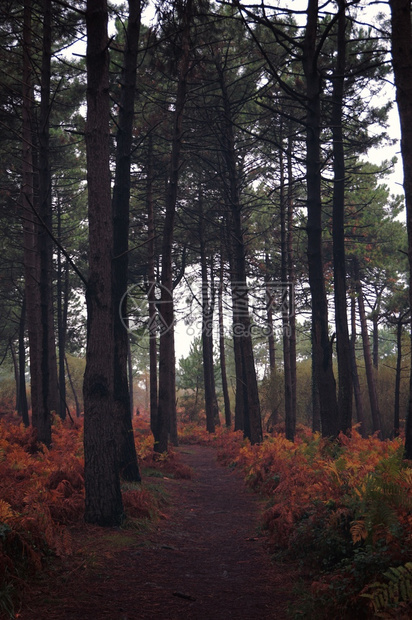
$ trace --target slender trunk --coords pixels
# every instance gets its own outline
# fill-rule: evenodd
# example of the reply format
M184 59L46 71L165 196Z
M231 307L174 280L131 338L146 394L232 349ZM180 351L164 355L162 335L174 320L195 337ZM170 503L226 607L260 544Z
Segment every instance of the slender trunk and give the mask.
M161 288L161 296L159 312L162 329L159 345L159 381L157 425L154 448L156 452L162 453L167 451L170 422L176 415L175 384L174 320L173 291L172 250L179 175L181 163L182 125L187 89L187 81L190 64L190 30L192 11L192 0L187 0L183 16L181 57L179 62L177 91L176 96L170 167L166 199L166 211L164 223L162 247Z
M284 389L285 411L285 432L287 440L294 441L296 424L295 412L293 411L292 390L291 355L289 333L289 295L288 272L287 239L287 209L285 191L285 182L283 153L280 151L280 205L281 239L281 270L282 302L281 306L282 310L283 355L284 365Z
M31 393L32 423L36 429L38 439L47 446L51 446L51 422L47 399L47 394L44 390L46 383L48 387L48 374L45 378L43 373L48 371L43 366L45 359L42 355L42 348L44 344L40 290L40 263L39 240L39 226L34 207L34 176L33 153L32 113L33 99L31 48L31 34L32 30L31 19L32 4L31 0L26 0L24 8L23 44L22 127L23 147L22 154L22 189L21 196L24 246L25 292L30 358Z
M316 378L315 358L314 351L313 343L312 341L311 354L311 361L312 377L311 384L312 406L312 432L321 432L321 413L320 408L319 393L317 385Z
M372 314L372 325L373 329L372 334L372 344L373 342L372 353L373 366L376 372L378 371L379 365L379 337L378 328L379 314L376 309Z
M107 35L108 13L106 0L88 0L86 14L87 38L87 105L86 142L88 194L89 248L89 277L86 290L87 312L87 348L83 390L84 394L85 521L103 526L119 526L122 520L123 512L118 460L116 420L114 413L114 313L112 289L113 241L113 226L111 196L110 159L110 125L108 33Z
M202 348L203 370L205 397L206 428L209 433L215 433L215 422L217 403L215 388L213 361L213 308L211 298L209 294L209 286L206 250L203 232L204 225L203 212L203 199L201 189L199 195L199 225L198 230L200 250L200 260L202 284Z
M157 424L158 394L157 359L157 332L156 319L157 315L156 304L156 285L155 262L155 228L154 215L153 192L153 142L152 133L149 133L147 168L146 200L148 235L147 251L148 271L148 292L149 332L149 357L150 375L149 382L150 404L150 425L153 435L155 435Z
M410 0L388 0L391 9L392 41L392 60L395 80L396 96L401 128L401 147L404 177L403 182L406 207L406 218L408 238L409 282L410 307L412 307L412 29L410 16L411 8ZM405 458L412 459L412 355L410 361L409 397L405 434ZM411 349L412 347L412 328L411 330Z
M400 314L398 322L396 326L397 344L397 359L396 366L395 385L394 408L394 420L393 433L394 437L398 437L400 428L400 387L401 381L402 359L402 346L403 318Z
M268 332L269 371L270 384L274 387L276 380L276 355L274 331L273 312L273 291L270 284L272 280L269 253L265 250L266 284L266 320ZM277 403L274 403L268 419L266 423L266 428L269 433L278 422L278 408Z
M321 110L320 106L321 78L317 65L318 54L317 50L318 0L309 0L307 12L307 22L305 34L303 64L306 82L307 106L306 124L307 128L306 141L307 217L307 235L308 243L307 250L312 307L312 337L316 382L319 395L319 403L323 437L336 437L339 429L338 410L336 392L336 384L333 372L332 359L332 346L328 333L328 311L323 270L322 239L321 165L321 149L320 130Z
M356 299L354 293L351 296L351 365L353 385L357 418L357 422L360 426L360 432L362 436L366 436L366 423L362 400L360 385L357 366L356 353Z
M373 432L382 432L382 425L376 389L371 353L370 346L369 335L367 325L362 286L360 279L359 266L356 256L353 260L355 284L358 298L358 305L364 356L365 369L368 387Z
M64 310L63 287L64 289L62 269L62 254L59 247L57 257L57 330L58 340L59 362L59 406L58 411L60 418L64 420L66 416L66 392L65 359L66 323L63 316ZM58 207L57 234L59 243L61 244L61 205L59 200ZM68 264L66 261L65 268L65 273L68 274Z
M130 193L131 182L130 177L135 95L136 87L136 71L140 29L141 4L140 0L128 0L129 9L122 75L120 101L117 130L116 168L112 202L113 228L113 250L114 254L112 287L113 291L114 317L114 406L116 421L116 438L120 476L127 481L141 481L137 459L132 422L132 412L130 408L130 387L128 381L128 368L129 334L121 317L127 317L128 255Z
M254 363L253 347L248 304L248 289L246 277L246 252L244 240L242 217L242 208L240 198L231 105L227 90L224 72L220 63L220 59L215 59L219 77L224 113L223 138L223 156L225 161L227 173L231 229L231 242L234 268L231 273L231 280L233 311L233 327L235 343L235 360L238 356L237 369L237 391L241 385L243 401L243 426L244 436L250 440L252 444L260 443L263 437L257 379Z
M51 16L51 0L43 0L43 33L41 79L41 94L38 139L39 143L39 212L41 223L39 230L40 267L40 280L39 284L41 299L42 331L42 371L44 385L43 389L45 402L49 411L57 412L59 408L57 365L54 323L53 292L53 251L50 233L52 229L52 192L50 161L50 125L49 121L51 109L50 95L51 81L51 49L52 39Z
M292 167L293 147L293 139L291 131L288 136L287 161L287 236L286 240L287 248L288 295L289 327L289 343L290 365L291 387L291 414L292 418L296 423L297 397L297 371L296 348L296 327L295 304L295 272L293 244L294 211L293 188L293 171Z
M350 432L352 421L352 408L353 392L351 366L351 356L349 332L347 316L347 301L345 239L344 221L345 199L345 160L343 138L343 106L346 58L346 34L347 20L345 14L345 0L339 0L339 6L336 65L334 70L333 83L331 123L333 140L333 171L334 175L333 186L333 257L336 342L338 373L338 396L339 430L345 433Z

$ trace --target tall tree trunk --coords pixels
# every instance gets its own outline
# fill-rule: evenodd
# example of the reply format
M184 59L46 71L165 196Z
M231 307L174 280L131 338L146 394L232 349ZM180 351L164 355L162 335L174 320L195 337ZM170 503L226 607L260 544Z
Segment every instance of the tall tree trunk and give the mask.
M271 284L273 278L269 255L267 249L265 249L265 260L266 300L266 320L268 332L269 373L270 382L271 386L275 386L276 380L276 353L274 332L273 309L274 293ZM270 414L266 423L266 428L269 433L278 422L278 406L276 402L274 402Z
M174 231L174 225L178 187L179 172L181 164L182 125L187 89L187 81L190 64L190 31L193 0L186 0L185 7L182 7L182 33L181 54L178 65L178 82L176 96L170 167L166 199L166 211L163 231L161 277L161 296L159 312L162 328L159 344L159 384L157 426L155 436L154 451L161 453L166 452L168 447L168 439L171 418L175 416L176 403L175 398L175 369L173 287L172 250Z
M224 404L225 424L227 428L231 428L232 421L231 406L228 387L226 364L226 354L225 347L224 326L223 301L224 279L224 269L223 244L221 244L219 279L218 301L219 329L219 354L221 373L222 388Z
M148 270L148 292L149 332L149 359L150 373L149 382L150 404L150 425L153 435L155 435L157 426L158 392L157 353L157 332L156 319L157 315L156 302L156 284L155 261L155 228L154 215L153 192L153 142L152 133L149 132L147 167L146 202L148 234L147 252Z
M59 405L58 412L61 419L65 419L66 415L66 389L65 358L66 334L67 323L64 317L67 316L67 310L65 302L66 298L66 288L65 284L68 278L68 262L65 263L65 277L63 281L62 253L59 247L57 257L57 332L58 340L59 362ZM58 205L58 213L57 232L59 244L61 244L61 205L59 200Z
M313 433L321 431L321 417L319 397L319 393L316 380L316 373L313 342L312 341L311 354L311 368L312 372L311 385L312 407L312 429Z
M212 295L213 279L211 284L209 293L209 286L206 250L203 231L204 226L203 211L203 201L202 192L200 188L199 197L199 226L198 230L200 250L200 260L202 284L202 348L203 370L205 397L206 428L209 433L215 433L215 420L218 415L218 408L215 387L213 357L213 312Z
M373 432L382 432L382 423L378 400L370 347L369 335L367 327L366 314L365 310L362 285L360 280L359 265L357 258L353 257L353 262L355 283L358 300L358 305L364 356L365 369L367 380L371 413Z
M322 426L322 435L326 437L334 437L338 435L339 426L336 387L332 363L332 346L328 333L328 310L323 269L322 240L321 164L320 122L321 118L320 98L321 92L321 78L317 65L318 55L317 44L318 10L318 0L309 0L303 54L303 65L306 82L307 107L306 124L307 129L306 140L307 216L307 233L308 245L307 250L312 308L312 341L316 382L319 395L320 414Z
M294 210L293 187L293 171L292 167L293 147L293 139L292 132L289 131L286 157L287 155L287 236L286 240L287 248L288 295L289 317L289 343L290 365L291 387L291 412L292 418L296 423L297 397L297 370L296 347L296 326L295 303L295 270L293 246Z
M332 106L331 123L333 142L333 172L334 176L333 185L333 256L336 343L338 370L338 396L339 430L345 433L350 432L352 421L352 404L353 394L351 364L351 354L347 312L347 301L345 239L344 222L345 198L345 160L343 138L343 106L346 59L346 32L347 22L345 12L346 0L339 0L339 7L336 64L333 76Z
M50 446L51 442L51 422L47 399L47 395L44 391L45 383L43 376L44 371L42 349L44 343L42 323L40 291L39 285L40 276L39 225L34 206L34 182L32 114L33 98L31 49L32 45L31 35L32 31L32 0L25 0L24 7L23 43L22 126L22 136L23 140L22 155L22 186L21 197L24 247L25 293L30 359L32 424L36 428L38 440Z
M402 360L402 344L403 322L403 317L401 313L396 326L397 346L397 356L396 367L395 384L394 407L394 415L393 436L398 438L400 429L400 386L401 382Z
M401 148L403 163L403 172L404 176L403 183L405 195L408 242L409 276L409 283L410 307L412 307L412 41L411 8L410 0L389 0L391 10L392 40L392 60L395 80L396 96L401 128ZM405 458L412 459L412 355L411 360L408 408L405 433ZM411 330L411 347L412 345L412 328Z
M285 424L285 432L287 440L294 441L296 424L295 410L293 410L292 389L291 354L290 346L289 319L289 295L290 293L288 279L288 257L287 234L287 201L285 183L283 153L280 151L280 210L281 232L281 269L282 303L281 303L283 343L284 375Z
M86 142L88 195L89 244L89 277L86 291L87 311L87 348L83 390L84 396L85 507L85 521L103 526L117 526L122 522L123 511L118 462L116 419L114 412L114 312L112 290L113 236L110 166L110 145L109 61L107 28L108 14L106 0L88 0L86 15L87 37L87 109Z
M231 106L227 90L224 72L220 63L220 59L216 57L215 61L219 77L224 112L222 141L223 145L223 156L226 164L231 228L230 232L231 240L231 249L233 257L233 268L231 272L231 279L233 314L233 327L235 343L235 361L238 355L236 392L241 385L243 400L243 426L244 436L250 440L252 444L260 443L263 437L257 379L254 363L253 347L248 304L248 288L246 276L246 254L243 231L242 218L242 208L240 198ZM240 367L241 363L241 373L239 377Z
M116 422L116 437L120 474L123 479L130 481L141 481L137 459L132 422L132 412L130 408L130 388L128 381L128 368L129 334L121 317L127 317L128 255L130 192L131 181L130 176L135 93L136 93L137 58L139 43L141 8L141 0L128 0L129 12L126 33L117 132L116 167L112 201L113 221L113 249L114 255L112 284L113 288L114 320L114 403Z
M50 233L52 229L52 209L50 155L50 113L51 53L52 37L51 18L51 0L43 0L43 31L41 77L41 92L38 136L39 144L39 212L41 223L39 230L40 272L40 280L39 284L41 300L42 332L42 374L44 398L49 411L57 412L59 408L57 365L54 326L54 316L52 282L53 267L52 244Z
M362 400L360 385L357 366L356 353L356 301L355 294L352 292L351 299L351 342L350 340L351 348L351 365L353 385L357 418L357 422L360 426L360 432L362 436L366 437L366 423Z

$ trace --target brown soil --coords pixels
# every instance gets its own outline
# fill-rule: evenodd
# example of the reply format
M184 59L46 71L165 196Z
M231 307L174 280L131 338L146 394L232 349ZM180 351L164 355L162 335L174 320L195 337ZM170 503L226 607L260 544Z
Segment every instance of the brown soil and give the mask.
M164 479L162 483L170 498L164 519L160 520L153 531L139 531L85 527L73 532L75 553L70 557L53 562L51 568L26 591L21 609L17 616L21 620L249 620L286 619L293 586L299 576L295 567L272 564L265 543L265 537L257 530L262 507L257 496L247 489L238 474L219 465L213 448L201 446L179 448L183 460L194 469L193 480Z

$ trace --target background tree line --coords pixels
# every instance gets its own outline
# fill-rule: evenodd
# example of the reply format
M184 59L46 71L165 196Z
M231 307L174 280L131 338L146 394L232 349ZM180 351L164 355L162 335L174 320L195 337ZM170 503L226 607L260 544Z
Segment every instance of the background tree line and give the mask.
M103 0L70 3L28 0L21 3L1 2L0 115L2 264L1 269L1 349L3 364L14 368L17 408L25 423L36 427L39 440L51 446L51 412L71 416L67 393L73 394L79 414L81 398L71 376L76 370L69 357L86 358L83 392L85 436L86 520L103 524L119 523L123 512L119 479L140 480L132 430L134 350L147 342L151 425L158 453L177 441L175 338L176 297L181 289L200 315L205 419L210 433L224 420L256 444L263 439L262 406L270 428L279 421L279 402L283 403L286 438L294 440L301 380L297 365L310 362L311 423L325 436L334 437L357 421L363 433L398 434L406 413L401 402L401 377L410 374L405 362L410 353L409 273L411 252L406 163L405 169L407 228L402 222L403 197L391 196L384 178L394 162L367 163L368 149L390 142L386 124L391 101L375 103L384 83L391 78L392 57L400 116L408 114L395 53L401 36L410 50L410 36L397 11L410 12L410 2L391 2L393 24L383 15L372 24L367 22L368 3L337 1L321 5L312 0L299 12L280 2L278 7L192 0L156 3L156 19L149 27L142 22L143 1L109 5ZM377 385L382 327L394 335L395 376L392 423L383 413ZM358 368L361 343L369 407L361 394ZM81 39L87 43L86 56L65 53ZM404 120L402 148L405 162L409 143ZM26 396L26 373L30 367L30 408ZM407 425L406 455L411 456L411 436ZM311 345L302 353L301 333Z

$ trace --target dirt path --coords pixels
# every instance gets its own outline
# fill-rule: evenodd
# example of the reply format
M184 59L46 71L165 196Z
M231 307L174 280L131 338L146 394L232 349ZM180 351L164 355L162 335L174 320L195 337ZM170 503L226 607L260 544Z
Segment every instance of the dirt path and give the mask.
M79 553L70 563L56 568L49 577L50 583L40 583L31 591L19 616L20 620L189 620L282 620L287 618L286 608L296 576L292 568L273 566L258 531L259 499L246 488L238 474L220 466L216 461L215 451L211 447L191 446L180 449L183 459L195 472L192 480L163 480L172 501L167 518L160 522L155 532L145 533L108 531L90 528L88 540L82 542L89 558L86 564L79 562Z

